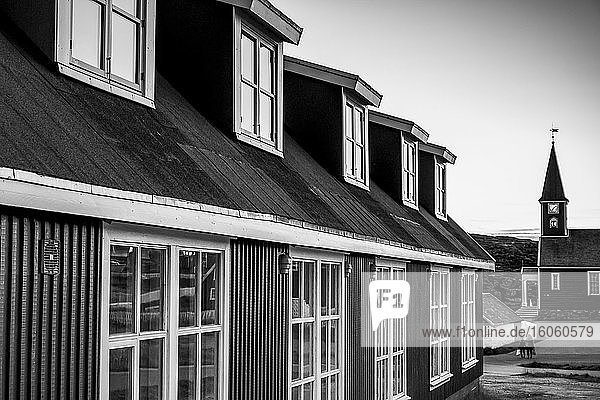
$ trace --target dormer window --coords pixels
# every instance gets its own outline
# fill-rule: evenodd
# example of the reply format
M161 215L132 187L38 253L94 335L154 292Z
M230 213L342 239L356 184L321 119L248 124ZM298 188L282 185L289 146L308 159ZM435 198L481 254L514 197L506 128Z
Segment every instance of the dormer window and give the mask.
M439 217L446 218L446 165L442 163L436 161L435 166L435 207L436 215Z
M348 98L346 98L344 117L345 118L344 131L344 144L345 148L344 153L345 177L348 182L356 184L360 186L368 187L367 180L367 172L368 156L367 145L368 141L366 138L367 133L365 113L366 109Z
M59 3L59 35L57 57L60 71L72 77L82 80L100 88L144 104L153 105L154 81L154 12L155 0L74 0L70 2L62 0Z
M402 164L403 172L402 181L403 201L410 205L416 206L417 190L417 143L403 136L402 151Z
M282 156L283 147L282 134L283 127L281 106L282 100L281 92L283 71L282 54L282 43L271 39L265 34L238 15L236 19L238 30L236 36L239 40L236 62L237 67L236 80L236 132L239 139Z

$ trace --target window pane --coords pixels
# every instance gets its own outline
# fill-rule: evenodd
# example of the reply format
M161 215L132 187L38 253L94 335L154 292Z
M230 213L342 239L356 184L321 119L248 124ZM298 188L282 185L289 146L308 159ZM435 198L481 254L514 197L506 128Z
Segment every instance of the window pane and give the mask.
M201 292L202 300L202 316L201 321L202 325L218 324L219 320L218 309L219 305L220 291L219 292L220 284L220 254L216 253L202 253L202 288Z
M308 377L313 375L313 323L305 323L303 326L303 378Z
M329 389L328 384L328 378L324 378L322 379L321 380L321 400L328 400Z
M364 115L361 111L357 110L356 110L355 114L354 125L355 137L355 141L360 144L364 143Z
M292 388L292 397L291 395L292 400L301 400L301 386L297 386L297 387Z
M141 331L158 331L164 329L163 317L164 313L164 275L166 255L165 250L151 249L141 249L141 274L140 327Z
M274 132L273 125L273 99L267 95L260 93L260 136L265 139L270 140L274 140L273 133Z
M218 364L218 353L219 345L218 332L212 332L210 333L202 334L201 339L201 400L216 400L218 397L218 379L219 375Z
M184 327L197 326L197 306L198 302L197 293L197 273L200 262L200 253L192 251L180 251L179 256L179 326Z
M101 63L103 50L103 6L92 0L73 0L72 47L72 54L73 58L84 62L97 68L103 68Z
M242 33L242 76L247 80L255 84L255 40Z
M123 400L132 399L133 392L132 389L132 385L133 373L132 375L133 348L128 348L114 349L109 351L109 400Z
M178 355L178 400L196 400L196 391L197 385L196 381L197 371L197 335L179 336Z
M293 324L292 327L292 381L300 379L300 369L301 345L301 324Z
M292 269L292 318L296 318L301 317L301 310L300 287L301 282L300 279L300 275L301 271L299 262L293 262Z
M339 393L338 386L338 375L336 374L337 375L332 375L330 379L330 387L331 395L330 399L333 400L338 400L338 391Z
M118 7L125 11L134 16L137 16L138 4L137 6L138 0L113 0L113 5Z
M313 262L303 262L303 274L304 278L303 287L303 307L302 314L304 317L309 316L314 316L314 266L315 266Z
M339 315L340 311L339 309L340 287L340 264L332 264L331 267L331 315Z
M357 179L363 180L364 176L363 172L364 158L364 151L362 147L358 146L356 146L356 156L355 160L356 173L355 175Z
M313 386L312 382L310 383L308 383L303 386L303 400L313 400Z
M129 246L111 246L110 277L110 295L109 318L109 334L130 333L134 332L135 327L134 323L135 301L135 274L137 258L137 249Z
M242 82L242 96L241 103L242 114L241 127L245 130L254 133L255 117L255 108L256 96L255 98L256 89Z
M140 342L140 353L139 390L140 400L157 400L162 399L163 389L163 339L153 339Z
M329 332L328 326L328 322L324 320L321 324L321 344L320 342L321 348L321 372L325 372L328 371L328 330Z
M348 104L346 104L345 115L345 134L347 138L353 138L354 134L353 133L353 107Z
M272 94L274 93L273 88L273 52L268 48L264 46L261 46L260 51L260 84L261 88L267 91Z
M321 315L328 315L329 307L329 296L330 298L329 287L330 283L329 276L329 264L322 263L321 266Z
M330 369L338 369L338 350L339 320L332 320L330 323Z
M346 142L345 149L345 153L346 173L349 175L353 176L354 174L354 146L353 142L347 139L345 142Z
M112 48L111 61L111 73L131 82L137 83L138 59L138 41L137 24L121 16L121 15L113 11L112 16L112 39L111 43Z

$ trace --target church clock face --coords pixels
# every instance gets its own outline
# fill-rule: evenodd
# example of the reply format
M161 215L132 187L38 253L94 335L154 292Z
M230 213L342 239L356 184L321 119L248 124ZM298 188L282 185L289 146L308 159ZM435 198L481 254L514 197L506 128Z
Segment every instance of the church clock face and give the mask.
M559 214L559 204L557 203L548 203L548 214L550 214L554 215Z

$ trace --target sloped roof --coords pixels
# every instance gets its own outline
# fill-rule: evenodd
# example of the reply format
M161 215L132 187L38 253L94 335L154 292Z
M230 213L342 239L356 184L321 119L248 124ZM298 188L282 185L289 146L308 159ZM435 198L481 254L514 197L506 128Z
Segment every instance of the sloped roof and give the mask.
M542 195L539 201L568 201L565 195L561 177L556 154L555 146L553 142L546 173Z
M541 237L540 242L540 266L575 267L596 267L600 268L600 229L569 229L567 237Z
M492 262L489 256L450 217L447 222L436 219L423 210L416 210L398 205L373 183L370 191L361 190L330 175L288 135L284 135L284 159L241 142L215 128L158 73L156 80L156 110L146 107L99 90L59 74L34 47L3 24L0 35L0 166L33 172L43 175L128 191L168 197L205 204L279 216L337 230L399 243L429 251Z
M483 315L485 320L492 325L495 326L518 322L522 320L517 314L504 303L496 297L490 293L483 293Z

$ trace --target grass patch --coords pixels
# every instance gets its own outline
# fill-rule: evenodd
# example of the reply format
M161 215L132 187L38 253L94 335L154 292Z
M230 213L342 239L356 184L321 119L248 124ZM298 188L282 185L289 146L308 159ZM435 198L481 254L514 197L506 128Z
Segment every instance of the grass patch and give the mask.
M521 364L518 366L529 368L557 369L566 370L581 370L600 371L600 364L581 364L559 363L532 362L531 363Z
M518 376L528 377L533 378L557 378L568 379L577 381L581 382L596 383L600 383L600 377L592 376L588 374L573 374L565 375L557 373L547 372L542 373L527 373L519 375Z
M507 346L501 346L503 347L493 348L493 349L488 347L484 348L484 356L492 355L505 354L516 351L519 347Z

